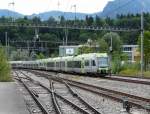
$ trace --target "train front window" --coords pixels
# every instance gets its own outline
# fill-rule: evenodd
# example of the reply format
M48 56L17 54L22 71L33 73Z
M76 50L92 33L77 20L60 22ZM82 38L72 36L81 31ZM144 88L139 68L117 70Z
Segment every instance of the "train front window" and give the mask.
M108 58L106 57L102 57L98 58L98 66L101 67L107 67L108 65Z

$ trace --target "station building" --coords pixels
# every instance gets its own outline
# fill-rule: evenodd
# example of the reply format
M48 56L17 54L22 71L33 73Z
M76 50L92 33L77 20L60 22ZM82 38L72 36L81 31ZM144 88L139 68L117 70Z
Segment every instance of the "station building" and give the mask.
M139 59L140 61L140 53L138 49L140 49L138 47L140 46L137 45L123 45L122 48L123 53L127 54L128 58L128 61L133 63L134 62L138 61Z

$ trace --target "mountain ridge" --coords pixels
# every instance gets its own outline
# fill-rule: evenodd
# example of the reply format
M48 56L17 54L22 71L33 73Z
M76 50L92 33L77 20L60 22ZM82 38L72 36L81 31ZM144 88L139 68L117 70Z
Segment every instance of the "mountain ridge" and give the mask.
M113 17L111 18L117 17L115 16L121 14L125 15L130 14L134 14L141 13L142 9L144 11L142 12L149 13L150 13L150 0L114 0L116 1L111 1L107 3L107 4L104 8L102 12L101 14L100 12L100 16L103 17Z
M24 15L20 13L16 12L6 9L0 9L0 17L4 16L5 17L10 17L14 16L16 18L23 17Z
M116 18L117 15L121 15L121 14L125 15L130 14L134 14L141 13L142 8L144 13L150 13L150 0L115 0L107 3L107 4L104 8L102 12L99 12L91 14L83 13L78 13L77 11L76 15L77 19L81 20L86 18L86 15L94 17L97 15L103 18L108 17L112 18ZM69 12L55 11L49 11L37 14L28 15L24 15L19 13L8 10L2 9L0 9L0 17L4 16L6 17L15 16L15 18L24 17L22 16L27 16L28 18L32 18L36 16L41 18L43 20L47 20L51 17L54 17L55 19L59 19L60 16L64 16L66 19L73 20L75 19L75 13L73 12Z

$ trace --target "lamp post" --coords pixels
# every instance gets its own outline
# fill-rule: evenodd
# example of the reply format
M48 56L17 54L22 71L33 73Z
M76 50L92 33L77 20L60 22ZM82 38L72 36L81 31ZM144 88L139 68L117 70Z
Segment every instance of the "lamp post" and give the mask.
M143 47L144 33L144 20L143 13L143 9L142 7L141 14L141 77L143 77L143 73L144 61L143 62L144 54ZM143 5L142 4L142 6L143 6Z

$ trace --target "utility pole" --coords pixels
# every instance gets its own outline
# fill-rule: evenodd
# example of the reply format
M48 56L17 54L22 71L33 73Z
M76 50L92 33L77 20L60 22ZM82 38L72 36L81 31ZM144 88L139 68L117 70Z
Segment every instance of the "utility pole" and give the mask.
M58 1L57 6L59 7L57 8L59 12L60 8L59 10L60 7L60 3L59 0ZM58 16L57 24L60 24L60 16Z
M76 4L72 7L74 7L75 13L75 23L74 23L76 26Z
M9 59L10 47L9 40L9 36L7 39L7 51L8 59Z
M29 60L30 52L30 43L31 42L27 41L27 46L28 54L28 58Z
M12 4L12 9L15 11L14 5L15 7L15 2L14 1L8 4L8 6L11 6ZM15 20L15 13L13 13L12 16L12 22L16 21Z
M8 52L6 51L8 51L7 48L8 36L7 32L5 32L5 46L6 52L6 56L8 56Z
M113 44L111 31L110 34L110 41L111 39L110 44L110 77L111 75L112 71L111 73L112 67L112 51L113 51L112 46Z
M65 46L64 36L63 39L63 46Z
M143 10L142 8L141 15L141 77L143 77L143 73L144 61L143 62L144 58L143 60L144 56L143 44L144 36L144 19L143 14Z
M65 28L65 38L66 40L65 44L67 47L68 43L68 30L69 29ZM67 26L67 25L66 24L66 26Z
M67 19L65 19L65 44L67 47L68 43L68 34L67 23Z
M112 41L112 35L110 31L111 41L110 51L112 51L112 44L113 46Z

